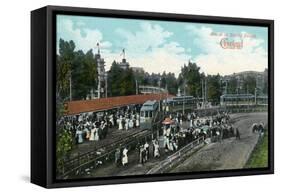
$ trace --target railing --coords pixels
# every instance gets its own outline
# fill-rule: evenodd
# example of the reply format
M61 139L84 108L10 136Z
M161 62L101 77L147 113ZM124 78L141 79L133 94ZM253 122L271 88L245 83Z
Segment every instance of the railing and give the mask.
M78 171L80 172L89 167L89 166L92 167L96 168L99 164L100 161L106 162L104 161L114 160L114 157L117 146L125 147L132 147L133 144L137 144L138 142L153 138L156 136L157 131L159 131L159 125L161 124L163 115L161 113L157 112L158 113L152 123L152 128L155 130L142 130L136 133L134 133L125 137L126 138L121 138L108 145L104 145L103 147L98 147L91 151L81 154L78 153L78 156L77 156L65 161L63 165L61 166L61 170L57 173L60 178L64 178L68 176L73 174ZM100 150L105 150L105 152L98 155L96 153Z
M204 137L202 136L200 137L194 141L188 144L173 154L171 155L166 159L158 163L157 166L156 166L149 170L146 174L149 174L162 173L169 168L171 168L173 164L174 166L175 164L174 160L178 160L182 159L182 156L185 156L187 152L191 151L194 148L204 142Z
M59 177L63 178L77 171L82 171L80 170L87 168L90 164L93 168L99 166L98 161L104 161L113 160L116 149L115 149L117 145L125 146L128 147L138 142L143 139L152 138L153 133L159 131L159 126L162 120L160 119L156 119L156 117L162 118L163 116L162 114L158 113L155 118L153 122L152 127L157 130L143 130L120 139L111 144L105 146L83 154L78 154L78 156L66 161L62 167L61 165L61 171L57 173ZM184 153L189 151L196 146L203 142L203 137L201 137L182 148L162 162L157 166L149 171L148 174L158 172L165 167L170 166L172 161L180 157ZM239 108L241 107L223 107L215 107L208 109L197 109L196 112L203 114L207 114L211 112L217 111L221 111L226 110L232 113L260 112L267 111L267 106L258 106L252 107L254 106L245 107ZM107 151L99 155L96 154L99 149L103 149Z
M124 139L120 139L119 141L116 141L112 144L99 148L105 150L105 153L101 153L100 155L97 155L98 150L96 149L80 155L65 162L63 166L62 167L62 171L57 175L61 178L64 178L70 175L75 174L76 171L80 172L89 167L96 168L100 163L99 164L100 161L104 162L115 159L114 158L115 152L117 147L115 146L119 145L129 148L135 146L132 144L137 144L137 142L142 141L143 141L147 138L150 138L152 132L149 130L143 130L138 133L135 133L128 136Z
M193 110L196 112L200 115L209 115L215 113L217 113L217 111L226 111L232 113L242 113L259 112L264 112L268 110L268 106L267 105L251 106L246 105L244 106L218 106L210 108L204 109L197 109Z

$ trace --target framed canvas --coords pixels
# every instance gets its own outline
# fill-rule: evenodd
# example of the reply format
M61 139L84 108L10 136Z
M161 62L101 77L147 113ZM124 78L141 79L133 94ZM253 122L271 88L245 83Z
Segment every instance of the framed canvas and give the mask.
M83 8L48 6L31 12L31 182L49 188L124 183L249 175L270 174L274 173L274 133L273 129L274 107L273 67L274 51L274 21L268 20L206 16Z

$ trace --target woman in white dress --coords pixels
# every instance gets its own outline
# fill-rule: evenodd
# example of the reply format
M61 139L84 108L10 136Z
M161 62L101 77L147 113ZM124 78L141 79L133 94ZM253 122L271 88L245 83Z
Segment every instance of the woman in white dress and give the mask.
M128 149L125 147L122 153L122 165L125 166L128 162L128 157L127 152L128 154Z
M140 126L139 115L138 113L136 116L136 127L139 127Z
M91 129L90 134L89 142L90 141L94 141L95 139L96 127L95 126Z
M122 120L122 116L120 116L120 118L118 120L118 130L123 130Z
M111 126L114 126L114 121L112 113L110 116L110 120L109 120L111 124Z
M154 146L154 157L160 157L159 145L157 141L155 141Z
M129 123L129 127L130 129L133 128L134 124L133 119L130 119Z
M129 119L127 117L125 120L125 129L128 130L129 128Z
M149 144L147 142L144 144L145 154L145 160L147 161L149 158Z
M97 141L99 140L99 130L101 130L97 127L95 127L95 129L94 140Z

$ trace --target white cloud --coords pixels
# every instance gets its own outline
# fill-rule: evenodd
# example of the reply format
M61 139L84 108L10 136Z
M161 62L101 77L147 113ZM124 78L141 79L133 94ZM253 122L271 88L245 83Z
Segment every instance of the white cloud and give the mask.
M166 39L170 37L173 33L164 30L161 26L157 25L152 25L151 23L147 22L143 22L140 26L141 30L132 32L125 29L120 28L116 30L116 31L119 35L125 39L124 46L126 49L133 53L143 53L147 51L152 50L155 48L157 48L166 42Z
M145 22L140 25L140 30L132 32L124 29L117 29L116 31L120 36L124 38L124 48L126 48L127 58L132 66L143 67L147 72L152 73L162 73L163 71L175 73L177 76L180 72L181 68L186 61L190 58L188 54L189 50L187 50L181 46L178 42L168 40L174 33L165 30L159 25L153 25L149 22Z
M223 75L231 74L237 72L252 70L257 71L262 71L268 66L267 55L267 51L263 48L262 44L264 41L263 39L246 37L248 38L243 38L243 49L224 49L220 46L220 42L223 36L210 36L213 31L211 28L205 27L187 27L187 32L191 33L195 36L194 43L196 45L202 50L202 53L192 58L201 67L202 71L208 74L215 74L219 73ZM242 36L247 32L241 32Z
M58 38L61 38L67 41L73 40L74 41L76 46L76 50L83 50L83 52L86 52L91 49L95 48L97 43L99 42L103 47L103 49L109 49L112 45L109 41L105 41L104 42L102 33L99 30L95 29L90 29L85 27L86 25L85 23L81 22L78 23L79 28L74 28L73 25L74 25L72 21L68 19L60 19L58 23ZM84 30L82 32L81 28L82 29Z
M200 67L202 71L208 74L215 74L219 73L223 75L241 71L252 70L263 71L267 66L267 51L262 46L264 40L257 38L243 38L243 49L239 50L222 49L220 45L220 41L222 37L209 35L213 32L212 28L203 26L199 27L188 25L185 32L192 35L192 41L199 49L197 55L191 57L190 53L193 48L185 48L181 46L179 42L171 41L174 35L172 32L166 30L159 25L148 22L141 23L139 30L135 31L127 29L121 28L116 29L115 33L120 37L113 46L110 41L104 39L103 34L97 29L89 29L85 23L80 22L75 25L79 28L74 28L73 22L68 19L61 19L58 23L58 37L68 41L73 40L76 45L76 50L82 49L85 52L96 47L96 43L100 42L102 55L106 62L106 69L108 70L114 60L121 61L122 57L120 55L122 48L126 48L126 57L131 66L142 67L150 73L174 72L177 76L180 72L182 65L192 58ZM246 32L241 32L241 34L246 34Z
M105 60L106 64L106 70L109 70L112 63L115 60L119 62L122 60L121 52L122 48L126 48L126 57L131 66L142 67L149 73L162 73L163 71L175 73L177 76L180 72L181 66L190 58L187 54L185 48L181 47L179 43L166 40L173 35L173 33L165 30L159 25L153 25L148 22L141 23L139 31L130 31L126 29L116 29L116 33L125 41L118 43L121 45L114 45L116 50L116 47L120 46L120 51L114 51L111 42L104 40L102 33L96 29L91 29L87 28L85 23L80 22L76 25L80 28L74 28L74 25L72 21L68 19L60 19L58 25L58 37L68 41L73 40L76 46L76 50L82 50L86 52L90 49L95 48L97 42L100 42L102 56Z

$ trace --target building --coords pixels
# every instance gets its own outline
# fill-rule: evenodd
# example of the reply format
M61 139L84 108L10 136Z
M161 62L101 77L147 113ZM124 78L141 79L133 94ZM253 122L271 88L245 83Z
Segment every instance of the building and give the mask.
M123 55L122 62L118 63L119 67L125 70L129 68L129 64L126 60L125 55L125 49L123 49L122 52L122 57Z

